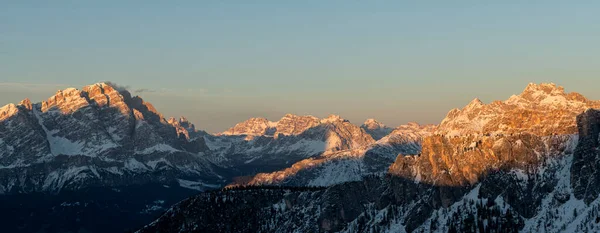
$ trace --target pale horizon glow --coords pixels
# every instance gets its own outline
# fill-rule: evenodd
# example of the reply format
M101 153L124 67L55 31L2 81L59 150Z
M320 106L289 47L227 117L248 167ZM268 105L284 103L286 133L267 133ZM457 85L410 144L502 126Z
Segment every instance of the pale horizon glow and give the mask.
M0 12L0 104L17 103L26 97L37 103L46 99L60 89L83 86L103 81L111 81L122 85L151 103L166 117L185 116L200 129L213 133L222 131L251 117L263 117L275 122L287 113L325 117L330 114L339 115L359 125L370 117L392 127L411 122L437 125L451 108L461 108L476 97L487 103L496 100L505 100L513 94L518 94L530 83L552 82L565 87L567 92L578 92L590 99L600 99L597 89L600 71L600 27L599 2L572 4L555 0L537 4L511 0L500 3L437 2L381 1L359 2L337 1L308 1L289 3L265 0L260 3L185 1L178 4L156 1L127 1L27 3L19 2L4 3Z

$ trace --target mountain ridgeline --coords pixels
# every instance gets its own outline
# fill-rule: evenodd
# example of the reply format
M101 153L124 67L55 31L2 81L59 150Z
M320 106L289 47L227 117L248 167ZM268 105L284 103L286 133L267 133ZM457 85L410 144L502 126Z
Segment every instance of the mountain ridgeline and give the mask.
M167 119L143 99L106 83L98 83L78 89L70 88L59 91L45 102L33 103L27 99L17 105L10 104L0 108L0 199L4 210L0 220L9 232L118 232L137 229L141 232L315 232L596 232L599 228L600 163L598 157L600 118L600 101L589 100L577 93L565 93L563 88L552 84L529 84L521 94L485 105L477 98L462 109L452 109L439 126L410 123L392 129L371 118L359 127L335 114L325 118L287 114L275 122L262 118L252 118L218 134L210 134L200 130L186 119Z
M138 228L155 218L169 206L191 195L249 179L260 173L278 172L308 159L319 160L334 154L342 160L345 154L355 159L354 151L364 151L375 144L373 137L363 129L338 116L332 115L324 119L288 114L275 123L257 118L246 121L221 134L212 135L200 130L184 118L166 118L150 104L140 97L106 83L98 83L78 89L72 88L61 90L45 101L34 103L26 99L17 104L8 104L0 109L0 199L5 209L3 219L11 232L75 232L79 231L112 232ZM366 174L384 172L396 156L387 156L385 160L371 160L372 170L353 170L351 179L341 177L337 180L314 181L315 185L326 185L359 179ZM395 146L397 150L418 151L419 143L408 139ZM301 172L299 186L318 178L311 175L304 178ZM102 222L113 222L105 225L93 224L99 215ZM124 216L135 220L130 222ZM153 194L137 196L141 193ZM32 204L27 207L24 202Z
M291 190L283 186L277 190L233 186L229 189L204 193L177 204L139 232L287 232L291 230L295 232L597 232L600 228L600 200L598 196L598 153L600 122L599 102L587 100L578 94L564 93L563 89L552 84L530 84L522 94L503 102L497 101L487 105L475 100L464 108L451 111L443 122L419 140L420 149L415 153L400 154L385 172L365 176L361 179L332 185L322 190ZM294 172L283 172L265 180L278 179ZM283 178L282 184L295 184ZM240 216L240 212L252 214ZM374 145L384 142L380 139Z

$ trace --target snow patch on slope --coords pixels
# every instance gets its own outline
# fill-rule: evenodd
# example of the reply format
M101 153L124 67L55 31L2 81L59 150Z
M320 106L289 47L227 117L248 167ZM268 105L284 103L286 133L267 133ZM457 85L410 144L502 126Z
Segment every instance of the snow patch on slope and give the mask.
M310 186L328 186L341 183L352 181L356 181L361 180L364 174L363 170L365 170L364 165L361 160L357 159L349 159L343 160L333 161L321 167L320 171L318 171L318 176L314 179L310 180L308 184Z
M286 147L281 147L277 149L276 153L281 153L285 151L302 151L307 153L308 154L315 154L323 152L327 147L326 143L322 141L301 139L303 140L301 140L293 144Z
M151 147L145 149L141 151L136 152L136 154L150 154L156 152L176 152L180 151L174 148L169 145L165 144L158 144Z
M57 137L53 136L58 131L52 131L48 130L46 126L44 125L44 121L40 115L37 109L34 108L34 115L44 131L46 135L48 143L49 143L52 155L79 155L83 154L84 142L73 142L65 138L61 137Z
M131 171L135 171L148 170L148 167L144 164L133 158L132 158L124 162L124 168L125 168Z

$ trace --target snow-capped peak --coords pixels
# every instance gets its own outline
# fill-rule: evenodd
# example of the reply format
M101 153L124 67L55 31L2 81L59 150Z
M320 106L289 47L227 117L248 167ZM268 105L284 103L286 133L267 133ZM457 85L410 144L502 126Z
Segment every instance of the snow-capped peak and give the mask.
M368 118L363 124L363 127L365 127L369 129L374 129L385 128L386 126L382 123L372 118Z
M243 122L237 124L233 127L226 131L221 134L226 135L242 135L255 136L272 135L275 131L275 127L278 123L270 121L265 118L251 118Z
M393 129L386 126L382 123L377 121L377 120L371 118L366 120L361 127L363 129L369 134L376 140L378 140L384 137L393 131Z
M553 83L545 83L539 84L530 83L519 96L530 101L541 101L550 97L558 97L556 96L564 97L566 94L562 86L558 86Z
M95 87L96 87L108 92L114 91L118 91L117 90L118 87L114 86L114 84L103 82L99 82L97 83L85 86L83 89L84 90L91 89Z

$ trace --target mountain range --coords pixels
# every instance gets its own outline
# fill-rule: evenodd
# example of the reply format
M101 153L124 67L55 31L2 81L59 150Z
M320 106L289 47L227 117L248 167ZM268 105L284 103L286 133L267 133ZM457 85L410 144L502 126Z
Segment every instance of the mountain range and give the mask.
M192 194L251 179L258 174L266 174L285 170L309 160L322 161L347 160L351 163L362 165L362 160L356 160L357 156L364 157L365 151L419 151L419 136L409 135L404 138L397 134L379 145L365 129L335 115L322 119L310 116L286 115L276 123L259 118L249 119L222 133L213 135L200 130L184 118L166 118L149 103L139 97L105 83L96 83L80 89L70 88L59 91L45 101L34 103L26 99L17 104L8 104L0 109L0 193L8 209L24 210L23 206L14 206L14 200L28 199L35 214L29 217L11 215L4 218L7 222L21 221L23 225L13 230L24 232L43 230L52 231L67 231L90 230L94 228L72 221L65 223L63 215L71 214L73 219L81 218L82 205L110 206L104 212L116 223L100 231L132 229L160 214L163 209ZM384 172L396 156L386 156L386 160L370 160L371 170L351 170L350 178L340 177L336 180L329 180L325 177L316 177L309 173L295 174L299 185L310 183L325 185L360 179L364 174ZM140 191L154 195L138 198L134 204L115 198L103 200L107 197L127 196ZM117 213L125 215L133 213L139 217L139 221L122 221ZM405 127L405 130L420 130L419 127ZM76 198L77 194L88 198Z
M140 97L106 83L97 83L80 89L70 88L60 91L45 101L34 103L26 99L17 104L8 104L0 109L0 201L6 210L0 217L10 232L69 232L86 231L97 232L134 230L140 228L140 232L286 232L290 229L300 232L541 232L593 231L598 228L599 180L598 150L600 125L600 101L589 100L577 93L565 93L563 88L553 84L529 84L521 94L485 105L477 98L463 108L451 110L438 126L413 123L391 128L369 118L360 127L334 114L325 118L287 114L276 123L260 117L239 123L222 133L212 134L199 130L185 118L167 119L150 104ZM115 223L104 227L97 223L99 219Z

